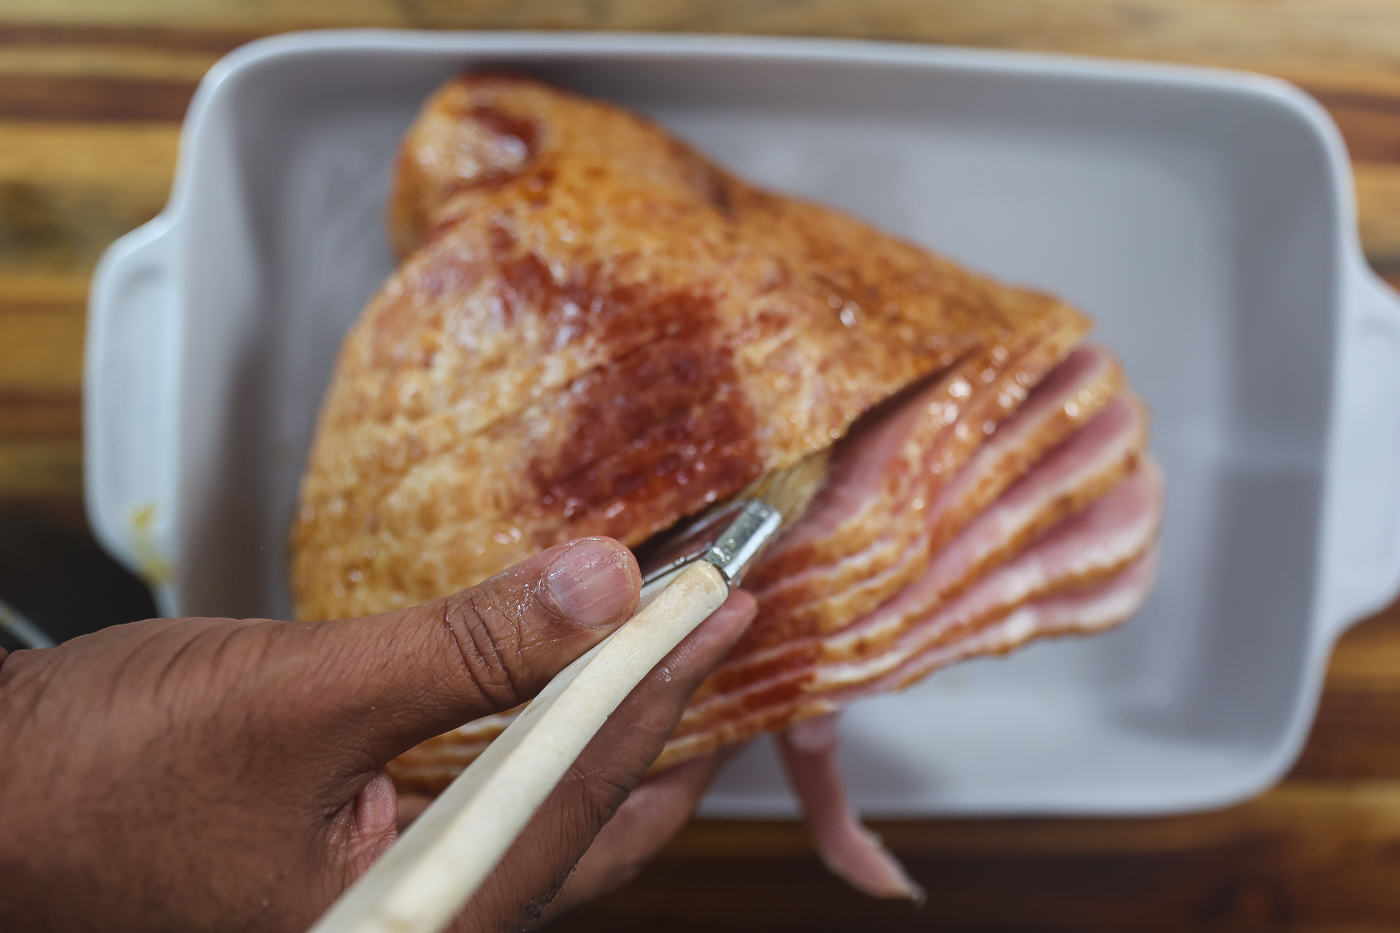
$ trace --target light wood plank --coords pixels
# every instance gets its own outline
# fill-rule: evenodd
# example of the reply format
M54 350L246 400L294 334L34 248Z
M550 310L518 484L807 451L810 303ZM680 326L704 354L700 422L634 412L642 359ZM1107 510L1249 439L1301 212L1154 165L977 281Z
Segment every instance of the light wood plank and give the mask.
M3 16L13 22L276 30L312 26L384 26L446 28L548 28L711 31L833 35L1139 57L1257 64L1270 61L1335 62L1386 70L1400 64L1400 8L1390 0L984 0L955 3L928 3L921 0L751 0L745 3L717 3L712 0L618 0L603 5L566 0L417 0L413 4L387 0L290 0L272 5L261 0L131 0L118 4L100 0L7 0Z
M7 393L24 393L47 394L78 391L81 385L82 371L82 350L85 328L84 313L7 314L0 310L0 395Z
M1394 693L1400 710L1400 603L1373 620L1359 625L1340 639L1331 659L1328 672L1328 683L1330 687Z
M83 124L0 120L0 223L0 275L34 276L71 274L86 277L108 243L154 216L165 204L173 175L179 128L173 124ZM13 300L0 295L0 304Z
M152 50L112 47L94 43L76 43L72 45L30 47L0 46L0 74L52 76L117 77L197 83L221 55L207 51L170 49Z
M180 125L166 122L148 123L95 124L46 121L0 120L0 181L102 185L116 189L139 190L148 195L167 193L175 166Z
M0 312L61 313L71 311L81 312L85 308L89 281L87 272L65 274L44 272L36 270L0 270Z

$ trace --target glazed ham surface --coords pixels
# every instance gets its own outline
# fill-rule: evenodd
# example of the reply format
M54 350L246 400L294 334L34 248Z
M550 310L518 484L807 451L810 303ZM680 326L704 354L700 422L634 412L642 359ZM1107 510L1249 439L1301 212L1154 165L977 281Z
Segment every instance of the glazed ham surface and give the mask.
M555 543L584 535L611 535L633 545L844 436L863 413L906 387L958 364L975 380L980 414L993 423L1089 329L1082 314L1046 296L992 283L836 212L756 190L720 171L655 126L614 107L523 79L480 76L452 81L431 98L403 145L390 221L405 260L369 304L343 345L309 458L293 540L293 587L300 618L332 618L415 604L474 583ZM830 538L789 554L794 562L836 555ZM986 395L983 371L995 373L1002 395ZM867 532L891 514L866 515ZM944 388L960 407L961 382Z
M634 114L517 76L481 75L454 79L430 98L402 146L389 220L403 261L345 341L312 448L294 534L293 584L301 619L364 614L428 600L470 585L543 548L585 534L610 534L633 546L815 452L830 449L830 472L818 496L744 581L760 604L756 622L695 696L656 769L773 731L828 865L860 888L882 896L917 896L917 889L845 803L833 762L836 710L865 695L903 688L957 659L1008 651L1034 638L1102 630L1134 614L1151 588L1163 495L1161 477L1147 454L1148 417L1111 353L1083 342L1090 323L1071 307L1046 296L993 283L841 214L748 187ZM390 768L401 788L437 793L509 723L510 713L473 722L407 753Z

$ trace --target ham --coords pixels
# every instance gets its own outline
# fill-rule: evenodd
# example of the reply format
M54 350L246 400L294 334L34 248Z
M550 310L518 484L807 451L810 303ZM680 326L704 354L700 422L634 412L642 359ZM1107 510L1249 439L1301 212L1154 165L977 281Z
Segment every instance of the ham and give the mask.
M369 303L343 343L311 447L292 534L292 586L300 619L373 613L431 599L475 583L555 543L586 535L610 535L633 546L846 436L862 416L926 380L943 380L947 402L967 416L945 448L950 470L982 442L981 426L999 423L1021 394L1082 340L1091 325L1080 312L1046 295L1001 285L835 211L761 191L730 175L645 119L519 76L477 75L451 80L429 99L402 146L390 212L403 262ZM887 473L889 496L860 505L854 526L788 546L790 563L839 556L855 539L883 534L920 464L921 442L904 446L904 474Z
M1035 638L1096 631L1129 617L1149 591L1163 495L1161 476L1147 454L1148 416L1110 352L1084 342L1091 322L1063 301L998 283L835 211L752 187L638 115L527 78L496 74L457 77L432 94L403 141L396 170L389 229L402 261L346 337L316 430L293 530L292 583L300 619L370 614L450 594L556 543L583 535L612 535L635 547L817 453L831 465L824 489L744 581L760 605L755 622L695 696L655 767L662 769L774 731L827 863L858 887L883 896L917 897L917 888L845 803L834 761L833 713L869 694L904 688L946 663L1010 650ZM511 721L506 712L426 742L390 765L401 789L436 794Z

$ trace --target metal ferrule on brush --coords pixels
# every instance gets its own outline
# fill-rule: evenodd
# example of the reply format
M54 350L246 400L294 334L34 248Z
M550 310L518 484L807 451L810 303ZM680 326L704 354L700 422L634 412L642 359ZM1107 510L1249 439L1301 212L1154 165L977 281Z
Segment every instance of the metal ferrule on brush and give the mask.
M782 524L782 514L759 499L733 503L696 523L654 552L655 556L649 563L657 565L643 573L642 603L646 604L688 565L698 560L709 562L718 569L731 589L739 585L744 575L756 562L766 548L777 536Z

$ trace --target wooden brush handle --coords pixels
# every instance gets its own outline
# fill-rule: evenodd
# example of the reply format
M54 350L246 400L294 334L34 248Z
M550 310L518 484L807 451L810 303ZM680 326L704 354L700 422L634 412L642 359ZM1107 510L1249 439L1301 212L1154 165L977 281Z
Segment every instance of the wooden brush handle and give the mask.
M557 675L494 742L429 806L391 848L318 922L311 933L435 933L445 927L482 883L574 761L621 701L680 641L725 602L729 588L721 573L710 563L698 561L685 569L651 602L623 626Z

